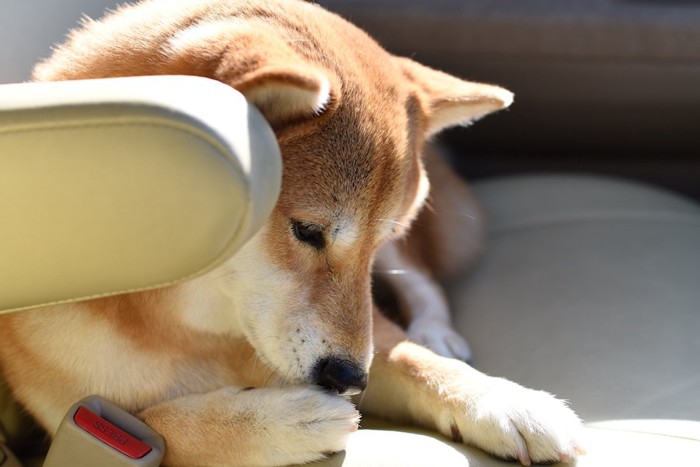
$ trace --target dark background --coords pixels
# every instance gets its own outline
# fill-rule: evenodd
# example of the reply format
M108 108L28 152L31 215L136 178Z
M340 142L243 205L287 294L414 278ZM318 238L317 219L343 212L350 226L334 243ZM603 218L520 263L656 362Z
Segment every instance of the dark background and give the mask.
M471 180L505 174L555 172L597 173L631 178L667 187L700 200L700 1L595 0L321 0L320 4L343 15L372 35L388 50L468 79L495 83L515 91L515 102L509 110L487 118L471 127L450 130L441 136L455 148L457 168Z

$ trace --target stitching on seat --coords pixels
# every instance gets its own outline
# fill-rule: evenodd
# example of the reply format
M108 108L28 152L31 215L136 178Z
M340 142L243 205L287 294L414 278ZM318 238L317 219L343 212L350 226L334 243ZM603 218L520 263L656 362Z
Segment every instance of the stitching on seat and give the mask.
M225 156L229 151L221 142L204 131L192 127L192 126L162 118L144 117L99 117L100 121L95 122L94 119L86 120L77 119L65 121L58 123L51 122L27 124L11 124L0 129L0 135L8 135L32 132L57 131L68 129L82 129L112 127L123 127L127 126L140 127L144 126L157 127L179 131L183 132L201 139L213 146L224 156L227 161L235 164L237 169L241 169L237 161Z
M598 430L602 430L618 432L627 433L633 433L654 436L659 436L674 439L685 440L700 443L700 440L694 437L670 434L653 431L647 431L640 429L619 428L611 427L596 426L594 423L587 428Z
M489 236L502 236L527 231L558 227L571 226L577 224L600 223L616 223L633 222L677 225L700 228L700 217L681 213L634 210L635 211L599 212L580 213L575 215L562 215L550 218L544 217L527 221L516 222L495 228L489 232Z

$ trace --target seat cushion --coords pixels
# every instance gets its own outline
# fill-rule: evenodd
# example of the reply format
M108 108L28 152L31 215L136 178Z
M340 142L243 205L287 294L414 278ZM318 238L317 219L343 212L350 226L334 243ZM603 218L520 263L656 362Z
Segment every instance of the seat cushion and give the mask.
M452 283L449 291L456 314L456 326L472 345L476 366L485 372L506 377L532 387L544 389L570 400L573 407L587 421L655 418L700 420L700 342L697 338L700 315L700 207L690 201L647 186L605 178L552 176L499 179L475 187L490 217L491 228L484 260L473 273Z
M368 421L368 425L377 427L370 429L362 429L352 435L346 451L334 455L325 461L312 464L327 467L428 467L432 466L451 467L512 467L518 464L499 460L477 449L459 444L428 431L415 428ZM575 465L579 467L657 467L694 465L700 448L700 437L697 432L700 427L700 423L672 421L661 422L653 421L629 421L624 425L598 423L587 426L583 435L588 454L579 458ZM661 433L655 428L660 424L668 431ZM690 425L695 432L695 437L689 437ZM557 463L562 467L568 464Z

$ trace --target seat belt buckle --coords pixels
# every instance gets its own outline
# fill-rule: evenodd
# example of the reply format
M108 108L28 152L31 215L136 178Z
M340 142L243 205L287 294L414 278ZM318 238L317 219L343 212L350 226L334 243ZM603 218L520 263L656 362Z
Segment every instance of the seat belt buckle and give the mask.
M49 449L43 467L95 466L114 467L158 467L164 455L165 443L161 436L137 418L104 399L97 396L90 396L73 405L62 421Z

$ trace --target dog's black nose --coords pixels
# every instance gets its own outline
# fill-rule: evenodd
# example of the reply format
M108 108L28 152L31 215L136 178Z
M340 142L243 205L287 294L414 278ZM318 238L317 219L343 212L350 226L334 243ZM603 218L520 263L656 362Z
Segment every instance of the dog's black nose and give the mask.
M367 384L367 374L360 366L348 360L334 357L320 359L314 369L315 383L328 389L337 390L339 394L346 395L351 395L358 394L366 388Z

